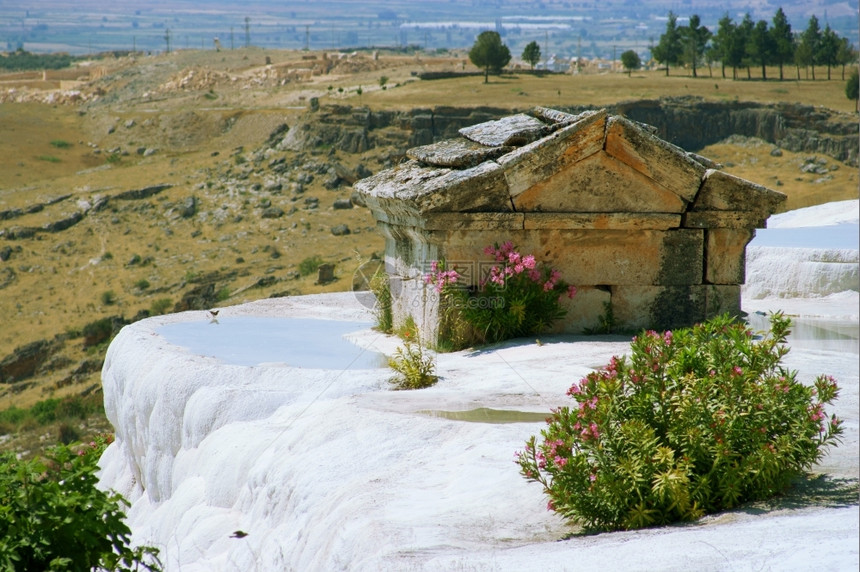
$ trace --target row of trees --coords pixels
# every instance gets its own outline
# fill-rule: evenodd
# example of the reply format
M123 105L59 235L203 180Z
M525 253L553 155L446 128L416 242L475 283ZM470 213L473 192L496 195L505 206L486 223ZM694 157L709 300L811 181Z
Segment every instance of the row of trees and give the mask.
M63 53L47 54L34 54L19 48L19 49L4 56L0 54L0 70L18 71L50 69L63 69L70 66L74 58L68 54Z
M703 61L710 67L713 62L721 62L722 77L726 78L726 68L732 68L732 79L737 79L739 69L747 69L747 78L751 77L751 68L761 66L762 79L767 79L767 66L779 66L779 80L784 80L784 67L794 64L800 80L800 69L804 68L808 77L810 68L815 81L815 65L827 66L827 80L831 79L831 68L842 65L842 79L845 79L845 66L857 60L857 52L847 39L839 37L827 24L822 31L816 15L811 16L806 29L798 34L793 31L783 10L779 8L773 17L771 26L764 20L754 22L748 13L739 24L727 15L720 19L717 31L713 33L702 25L698 15L691 15L687 26L677 26L677 15L670 11L665 32L661 35L659 43L651 48L654 59L665 66L667 76L670 66L690 65L693 77L697 77L697 69Z

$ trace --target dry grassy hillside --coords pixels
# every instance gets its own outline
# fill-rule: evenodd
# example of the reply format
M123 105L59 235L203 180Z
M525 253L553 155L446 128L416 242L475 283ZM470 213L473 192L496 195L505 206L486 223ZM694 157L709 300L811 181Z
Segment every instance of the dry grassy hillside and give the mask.
M26 407L49 397L99 393L99 371L110 332L135 318L166 311L236 304L264 297L351 289L354 268L382 251L383 243L366 208L345 208L355 179L388 166L403 152L403 134L393 127L389 144L347 153L322 143L297 150L277 146L286 131L307 117L313 97L323 106L345 104L379 110L488 105L519 110L536 105L606 105L629 99L689 94L712 100L800 101L850 113L853 107L844 95L844 82L735 82L714 78L664 77L661 73L548 76L514 75L492 78L488 85L479 77L420 81L418 71L464 69L462 56L445 59L361 55L339 59L316 54L246 49L226 52L196 51L95 62L91 79L72 86L74 91L46 91L0 83L0 266L0 411L11 406ZM726 165L726 170L789 194L789 208L857 197L857 169L825 158L819 173L802 172L810 154L785 152L772 156L773 145L738 138L698 151ZM54 441L56 429L0 423L0 433L19 431L23 436L5 438L5 447L32 450L34 434ZM303 273L310 259L335 264L335 281L317 285L315 272ZM105 428L103 419L92 419L79 427L81 436Z

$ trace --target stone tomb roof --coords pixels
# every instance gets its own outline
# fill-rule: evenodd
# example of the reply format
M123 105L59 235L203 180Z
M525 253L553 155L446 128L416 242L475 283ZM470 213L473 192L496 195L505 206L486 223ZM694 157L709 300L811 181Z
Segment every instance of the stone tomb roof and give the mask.
M600 110L574 114L538 107L527 112L460 129L461 137L407 150L408 161L355 184L380 222L432 229L537 229L544 228L585 229L764 228L766 219L785 198L783 194L718 170L719 165L658 138L650 127Z

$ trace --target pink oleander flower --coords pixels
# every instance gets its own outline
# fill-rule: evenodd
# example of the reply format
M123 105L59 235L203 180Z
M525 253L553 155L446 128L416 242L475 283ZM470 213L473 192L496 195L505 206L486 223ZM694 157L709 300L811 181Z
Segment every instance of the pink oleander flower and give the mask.
M574 285L569 285L567 291L567 297L571 299L577 294L577 289Z
M530 270L535 268L536 264L536 261L533 255L528 255L522 258L522 262L524 267Z

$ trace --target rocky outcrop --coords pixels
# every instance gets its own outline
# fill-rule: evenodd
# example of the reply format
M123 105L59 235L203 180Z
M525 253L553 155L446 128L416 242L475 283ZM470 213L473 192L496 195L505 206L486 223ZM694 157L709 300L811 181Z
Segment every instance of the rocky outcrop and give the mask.
M820 153L853 165L858 165L858 133L856 116L841 114L824 108L798 103L782 103L771 105L747 102L710 102L694 97L677 97L621 103L610 109L631 119L655 126L660 137L685 149L695 150L720 141L732 135L741 135L759 138L791 151Z
M17 348L10 354L0 361L0 383L9 384L29 378L35 375L40 369L63 344L56 341L44 340L39 340Z
M696 97L670 97L661 99L624 102L606 107L607 111L652 126L660 138L693 152L735 134L760 138L787 150L820 153L852 165L858 165L858 139L856 117L809 105L784 103L773 105L748 102L712 102ZM321 107L317 112L308 113L294 128L283 131L284 135L274 146L282 150L307 150L317 148L331 148L350 153L357 153L385 145L415 147L455 137L461 128L510 115L510 110L490 107L462 108L443 106L432 108L417 108L406 111L379 111L342 105ZM588 106L560 107L560 111L577 114L594 108Z

